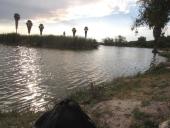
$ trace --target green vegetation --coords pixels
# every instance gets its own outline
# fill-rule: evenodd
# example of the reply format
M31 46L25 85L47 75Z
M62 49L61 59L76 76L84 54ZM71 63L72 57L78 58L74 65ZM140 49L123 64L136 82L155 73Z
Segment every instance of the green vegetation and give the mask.
M141 112L137 107L133 112L133 116L136 121L135 122L132 126L132 128L159 128L159 122L152 118L155 118L150 115L144 112Z
M104 45L109 46L125 46L128 42L127 43L126 38L120 35L115 38L116 39L111 38L107 38L103 39Z
M44 25L42 24L39 25L40 34L42 37L42 33L44 29Z
M146 41L146 38L144 37L139 37L137 41L128 41L130 42L124 41L120 41L116 39L111 38L107 38L102 41L104 41L104 45L108 46L112 46L127 47L136 47L149 48L153 48L154 46L154 41ZM161 37L159 40L159 45L158 43L157 47L162 48L170 48L170 36L166 36L168 37Z
M168 52L163 52L159 53L160 55L165 57L169 59L167 60L170 61L170 50L169 52L167 51Z
M87 26L84 28L85 34L85 38L87 38L88 27Z
M32 128L33 125L36 120L41 114L41 112L38 112L36 113L32 111L29 111L25 112L21 112L23 113L17 112L12 112L4 113L0 112L0 128Z
M139 12L138 16L135 21L134 26L133 25L132 30L140 26L147 25L145 26L149 26L150 29L153 29L153 35L155 39L155 42L154 47L157 52L157 50L156 49L160 43L159 40L160 39L162 35L164 35L163 31L162 31L167 25L170 19L169 17L170 13L170 1L168 0L139 0L138 2L140 6L139 8Z
M33 25L32 21L30 20L29 19L26 23L28 31L29 36L30 35L31 29Z
M33 35L29 36L16 34L14 33L10 33L12 34L0 34L0 43L7 45L18 45L25 46L36 47L51 48L68 49L79 49L77 50L86 49L95 49L99 46L98 45L96 41L97 40L92 39L88 39L77 37L71 38L73 37L56 36L51 35L45 36Z
M91 91L93 90L91 89L82 90L78 91L72 95L72 97L81 103L90 104L95 104L95 103L103 101L112 99L114 96L114 98L123 99L129 99L134 98L145 102L147 101L148 102L152 100L157 101L166 101L170 100L170 95L167 95L168 92L168 87L170 90L170 82L169 75L170 77L170 72L166 70L164 66L159 66L155 68L152 68L154 69L148 71L144 74L139 74L137 75L132 77L118 78L111 82L102 84L103 85L97 86L96 87L92 89L96 91ZM160 93L164 90L166 93ZM92 93L97 92L97 95Z
M16 32L17 34L19 20L20 20L20 15L17 13L15 13L14 16L15 24Z
M76 28L72 28L73 36L74 38L76 35L76 30L77 32Z

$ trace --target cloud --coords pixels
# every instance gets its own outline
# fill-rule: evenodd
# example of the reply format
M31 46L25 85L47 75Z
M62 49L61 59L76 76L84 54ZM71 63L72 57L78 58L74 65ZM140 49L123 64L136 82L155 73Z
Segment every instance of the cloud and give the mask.
M70 20L79 19L93 18L106 16L118 13L129 13L131 6L133 6L136 2L136 0L118 0L120 1L114 0L94 0L90 2L85 3L84 1L83 5L80 0L79 1L77 0L76 4L73 4L73 3L64 8L53 10L49 12L47 16L41 17L41 16L36 19L46 19L48 16L51 20L56 21L66 21Z
M128 13L130 8L136 1L137 0L76 0L72 1L68 0L30 0L26 1L22 0L1 0L0 9L0 20L10 20L13 18L13 14L16 12L20 14L22 19L24 20L29 19L37 20L37 21L56 22L66 21L76 19L87 18L96 17L100 17L110 15L114 13Z

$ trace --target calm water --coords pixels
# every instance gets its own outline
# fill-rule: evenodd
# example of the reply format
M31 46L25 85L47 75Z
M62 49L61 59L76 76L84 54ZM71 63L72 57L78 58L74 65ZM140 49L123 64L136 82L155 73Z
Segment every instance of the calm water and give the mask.
M153 57L151 49L132 48L123 48L100 46L99 50L85 51L80 51L58 50L41 49L20 47L6 46L0 45L0 109L5 109L9 108L16 109L23 109L30 106L34 109L41 107L49 102L49 99L54 97L57 98L61 98L67 95L71 91L77 88L84 87L88 86L91 81L95 82L97 84L107 81L111 81L112 79L117 77L137 74L139 72L143 72L149 68L152 61L153 61ZM157 56L155 62L158 63L165 60L165 58Z

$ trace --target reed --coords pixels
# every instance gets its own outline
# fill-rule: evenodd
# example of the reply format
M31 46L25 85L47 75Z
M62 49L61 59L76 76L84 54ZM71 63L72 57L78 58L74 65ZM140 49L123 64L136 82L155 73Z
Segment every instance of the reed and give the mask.
M14 33L11 33L7 34L0 34L0 43L8 45L17 45L26 46L35 47L50 48L67 49L75 49L79 50L86 49L96 49L98 46L98 44L96 40L94 39L87 39L80 37L67 37L63 36L45 35L46 36L33 35L29 36L25 35L21 35Z

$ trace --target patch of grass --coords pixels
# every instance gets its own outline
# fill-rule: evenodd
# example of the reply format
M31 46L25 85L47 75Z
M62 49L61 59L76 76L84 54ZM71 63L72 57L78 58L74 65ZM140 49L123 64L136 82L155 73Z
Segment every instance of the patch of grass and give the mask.
M141 106L144 107L149 106L151 102L150 100L144 100L143 102L142 100Z
M168 71L166 70L164 65L163 64L159 64L159 65L151 67L150 69L145 72L145 74L158 75L159 75Z
M133 123L132 128L158 128L159 126L159 122L153 119L152 118L151 116L143 112L141 112L137 107L133 112L133 116L135 120L134 125Z
M133 128L159 128L159 124L158 123L151 120L145 120L142 122L136 122L130 127Z
M144 103L145 105L149 103L150 101L151 100L163 99L170 100L170 94L168 97L166 93L164 93L160 94L159 92L164 89L170 89L170 82L169 75L170 77L170 72L165 69L164 66L160 65L160 66L154 68L150 70L143 74L137 74L136 76L130 77L126 77L118 78L112 81L112 82L101 84L100 86L96 86L92 91L89 87L89 89L85 89L79 90L71 94L71 97L76 100L80 103L91 104L95 104L98 102L104 101L105 100L109 100L114 98L123 99L131 98L144 101L147 101L148 103Z
M151 117L149 115L145 113L140 111L139 108L135 108L137 109L134 109L133 114L134 118L138 120L142 120L146 118Z
M168 58L169 62L170 60L170 51L168 52L169 51L165 52L162 52L158 54L164 57Z
M34 123L41 114L41 112L36 113L32 111L22 112L23 113L18 112L14 112L14 111L12 112L4 113L0 112L0 128L32 128L32 127Z

